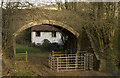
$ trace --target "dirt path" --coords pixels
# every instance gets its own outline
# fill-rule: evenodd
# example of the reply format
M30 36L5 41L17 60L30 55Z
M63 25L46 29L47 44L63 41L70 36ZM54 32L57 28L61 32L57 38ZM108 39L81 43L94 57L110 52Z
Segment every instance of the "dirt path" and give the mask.
M39 75L42 76L56 76L48 70L50 70L50 69L48 65L48 58L37 56L29 56L29 58L28 58L31 65L32 65L33 71L34 72Z
M30 60L28 60L31 66L32 72L38 75L39 76L108 76L108 74L103 73L95 71L77 71L63 72L58 72L54 70L51 70L48 65L48 58L44 57L36 56L31 56L29 55L28 59Z

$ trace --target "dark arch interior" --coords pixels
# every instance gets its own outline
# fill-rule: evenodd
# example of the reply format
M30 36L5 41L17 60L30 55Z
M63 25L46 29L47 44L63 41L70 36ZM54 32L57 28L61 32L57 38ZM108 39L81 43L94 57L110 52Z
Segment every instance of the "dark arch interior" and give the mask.
M76 36L72 33L66 29L61 27L61 26L54 25L48 24L42 24L44 25L48 25L53 26L59 29L61 33L67 36L68 36L68 38L66 42L65 41L64 46L65 50L67 50L69 54L70 53L76 53L77 51L77 42L78 40Z
M49 26L54 26L55 28L59 29L60 31L63 35L61 35L67 38L67 40L64 41L64 45L63 48L64 48L64 50L67 50L68 53L76 53L77 52L77 42L78 40L77 40L77 37L72 33L66 29L61 27L61 26L57 26L57 25L51 25L51 24L42 24L42 25L49 25ZM27 31L27 34L26 34L27 36L25 36L31 38L30 33L31 32L31 27L23 31L23 32L26 32ZM23 39L19 37L22 34L20 34L16 37L16 43L19 43L21 40L17 40L17 39ZM27 38L24 39L27 40ZM31 40L28 41L31 42ZM28 36L27 34L29 34ZM28 32L29 32L29 33Z

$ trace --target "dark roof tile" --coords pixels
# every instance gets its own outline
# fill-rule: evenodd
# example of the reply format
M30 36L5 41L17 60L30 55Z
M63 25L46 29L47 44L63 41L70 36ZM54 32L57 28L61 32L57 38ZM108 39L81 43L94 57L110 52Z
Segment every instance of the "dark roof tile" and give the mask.
M35 25L37 26L33 26L31 30L34 31L61 31L59 29L53 26L49 25Z

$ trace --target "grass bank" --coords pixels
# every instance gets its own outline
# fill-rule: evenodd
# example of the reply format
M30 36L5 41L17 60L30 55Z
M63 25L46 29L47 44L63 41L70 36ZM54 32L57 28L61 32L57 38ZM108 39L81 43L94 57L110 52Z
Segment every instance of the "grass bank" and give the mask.
M35 47L26 46L26 45L17 44L16 47L16 51L17 55L19 53L25 53L27 50L28 54L33 55L41 56L44 57L48 57L49 53L45 52L43 52L39 49Z

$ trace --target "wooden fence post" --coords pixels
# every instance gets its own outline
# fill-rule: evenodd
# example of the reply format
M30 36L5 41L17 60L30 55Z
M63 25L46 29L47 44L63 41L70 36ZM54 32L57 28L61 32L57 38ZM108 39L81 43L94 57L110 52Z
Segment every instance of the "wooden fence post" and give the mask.
M51 70L53 66L53 56L51 54L51 60L50 58L51 62Z
M84 69L83 70L87 69L86 68L86 54L84 54Z
M76 54L75 63L75 71L78 67L78 54Z
M52 52L52 67L54 70L55 63L54 52L53 50Z
M57 72L59 72L59 65L58 62L59 64L59 59L57 57Z
M49 67L51 67L51 65L50 62L51 64L50 57L50 53L49 55Z
M27 62L27 50L26 52L26 64Z
M54 51L52 51L52 55L54 55Z
M89 56L87 52L86 55L86 61L85 59L86 63L86 68L88 71L89 67Z
M67 51L65 49L65 56L67 56Z

